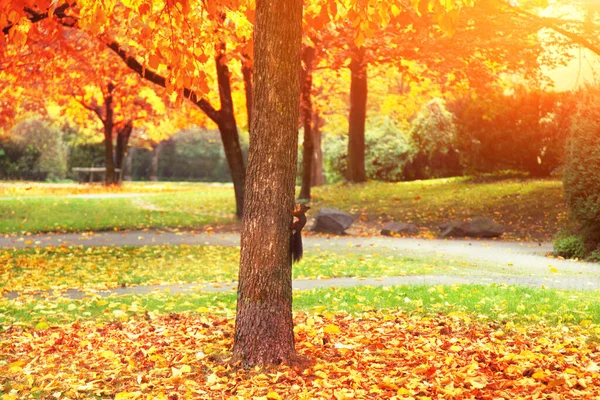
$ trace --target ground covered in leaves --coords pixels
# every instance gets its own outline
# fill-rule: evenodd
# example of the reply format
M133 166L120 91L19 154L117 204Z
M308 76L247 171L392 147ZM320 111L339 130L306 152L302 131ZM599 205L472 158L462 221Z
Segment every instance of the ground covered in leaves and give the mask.
M37 330L13 326L0 334L0 391L5 399L49 398L172 399L203 398L311 399L378 398L452 399L463 398L493 399L546 398L574 398L589 399L600 395L600 328L596 326L560 325L556 326L500 324L473 320L465 314L431 317L409 315L398 312L385 315L373 313L352 316L342 313L325 315L300 312L295 316L297 352L309 360L306 365L271 369L242 369L229 363L233 334L233 318L191 314L146 315L117 322L103 323L88 321Z

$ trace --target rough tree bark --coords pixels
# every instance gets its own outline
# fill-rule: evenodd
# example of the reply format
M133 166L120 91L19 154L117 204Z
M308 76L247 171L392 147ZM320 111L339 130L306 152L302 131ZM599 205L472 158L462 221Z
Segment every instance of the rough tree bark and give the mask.
M302 117L304 134L303 149L302 170L301 191L300 189L299 199L310 200L311 196L311 188L312 168L314 148L312 126L312 101L311 97L312 83L312 67L315 51L314 47L306 46L302 52L303 69L301 75L301 93L300 108Z
M291 212L293 208L298 142L297 130L299 95L299 77L302 16L302 0L257 0L256 5L256 15L254 33L254 106L250 139L247 181L241 239L241 252L233 360L241 362L245 365L268 365L293 362L296 357L293 334L291 259L289 255Z
M349 182L362 182L366 181L365 160L365 127L367 96L367 64L365 60L365 47L355 49L350 65L351 77L350 100L349 126L348 149L348 163L346 177Z

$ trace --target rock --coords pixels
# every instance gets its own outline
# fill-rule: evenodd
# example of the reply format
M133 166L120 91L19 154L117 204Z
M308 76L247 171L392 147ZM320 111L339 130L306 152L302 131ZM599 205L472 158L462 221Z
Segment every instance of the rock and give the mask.
M321 208L315 220L315 222L311 229L317 232L321 232L339 234L344 234L344 232L352 223L354 219L351 215L340 210L327 208Z
M481 238L490 237L500 237L504 232L504 227L501 225L494 222L491 218L485 217L475 217L470 221L453 221L440 225L441 237L483 237Z
M405 234L412 235L418 234L419 230L415 224L402 223L398 222L388 222L382 227L381 231L381 235L390 236Z

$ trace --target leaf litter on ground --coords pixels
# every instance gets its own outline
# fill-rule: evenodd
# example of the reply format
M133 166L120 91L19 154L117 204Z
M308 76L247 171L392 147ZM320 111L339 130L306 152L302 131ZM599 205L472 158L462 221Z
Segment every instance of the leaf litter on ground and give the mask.
M503 326L493 322L481 322L461 313L428 317L401 313L325 314L300 312L295 314L295 332L297 353L309 361L304 365L245 369L230 363L234 324L233 318L191 314L146 314L137 318L106 323L82 321L59 327L26 328L14 326L0 334L0 392L6 400L34 398L184 399L245 398L268 399L342 399L347 398L434 399L593 398L600 395L600 327L568 325L523 325Z

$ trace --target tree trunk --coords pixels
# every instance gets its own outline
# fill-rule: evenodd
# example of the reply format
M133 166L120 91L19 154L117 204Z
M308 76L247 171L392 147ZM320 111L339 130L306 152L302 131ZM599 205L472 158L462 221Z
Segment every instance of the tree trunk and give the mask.
M302 0L258 0L256 6L254 72L254 115L251 129L248 172L241 239L241 252L233 359L247 365L267 365L292 362L296 359L292 313L292 291L290 241L291 212L293 208L298 143L297 126L298 121L300 52L302 24Z
M113 150L112 134L114 125L113 117L114 118L112 103L113 99L112 94L115 86L110 82L107 86L108 92L104 100L105 112L105 116L103 121L104 133L105 161L105 180L104 184L108 186L116 183L115 176L115 170Z
M323 126L324 122L317 111L312 114L314 115L312 128L313 134L313 143L314 147L312 167L312 176L311 178L312 186L319 186L324 184L325 182L323 171L323 164L322 141L322 133L320 128Z
M124 165L123 161L125 158L127 152L128 142L131 135L132 129L132 122L128 121L123 127L117 130L116 162L116 168L120 170L117 180L119 184L122 182L124 174Z
M302 55L302 59L304 66L301 75L301 97L300 106L302 117L304 134L302 168L302 178L299 199L310 200L311 196L311 189L312 167L314 149L312 127L312 102L311 98L312 82L312 67L315 51L313 47L308 46L303 49Z
M152 154L151 166L150 177L150 181L158 181L158 163L160 154L166 142L162 141L156 145L153 149Z
M236 201L236 216L241 219L243 212L243 208L246 173L246 169L241 149L235 116L231 91L230 78L230 73L225 61L225 44L221 44L218 49L218 54L215 60L221 107L219 111L219 118L215 121L218 125L233 183Z
M367 64L365 60L365 49L362 47L355 50L350 64L351 76L350 101L348 153L347 180L351 182L362 182L366 181L365 161L365 127L367 96Z
M245 94L246 102L247 116L248 130L250 130L252 121L252 68L250 64L249 57L245 56L244 55L243 60L242 71L244 83Z

